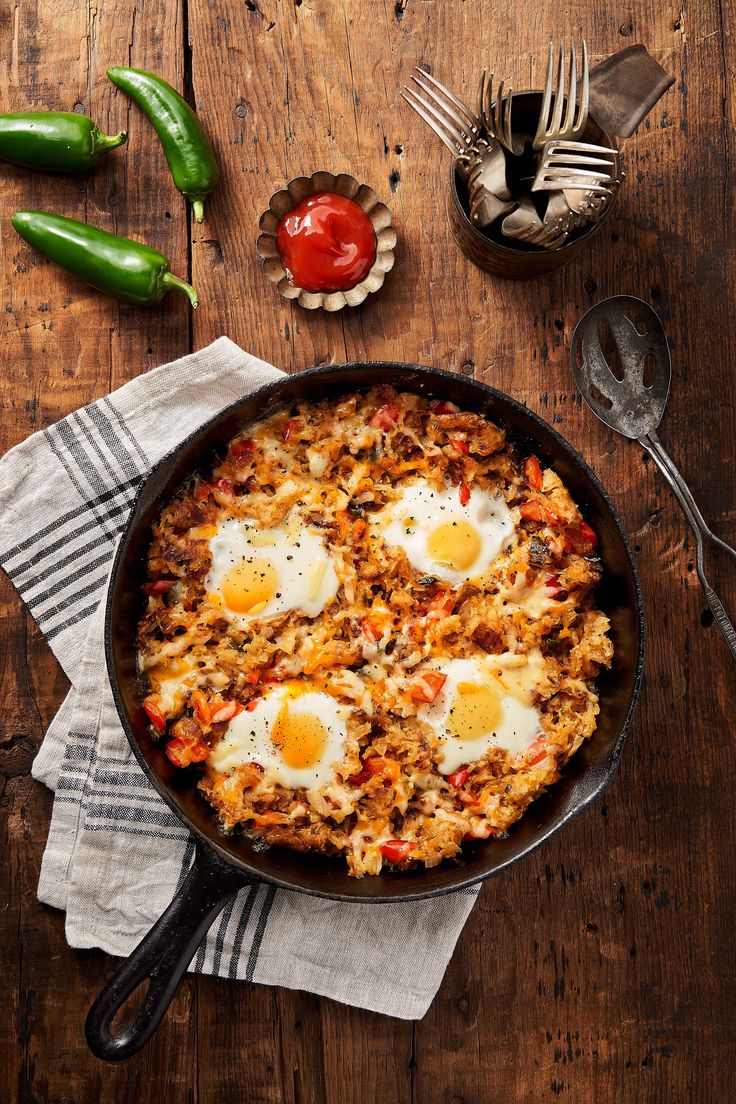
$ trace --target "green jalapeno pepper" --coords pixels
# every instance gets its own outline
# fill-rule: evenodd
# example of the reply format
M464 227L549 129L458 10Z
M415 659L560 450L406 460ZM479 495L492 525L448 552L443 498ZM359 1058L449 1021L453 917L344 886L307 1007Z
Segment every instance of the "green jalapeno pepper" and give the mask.
M204 200L219 180L219 169L212 145L195 114L186 102L167 82L151 73L131 68L112 68L107 70L107 75L112 82L134 100L151 122L161 142L176 187L192 204L195 221L202 222Z
M12 224L21 237L50 260L76 275L95 288L128 302L143 305L158 303L169 289L178 288L187 294L194 308L199 302L195 289L171 273L168 259L158 251L144 244L114 235L101 229L56 214L37 211L18 211L11 217Z
M29 168L47 171L82 171L92 168L104 153L123 144L127 137L125 130L114 136L102 133L92 119L85 115L68 112L31 112L0 115L0 159Z

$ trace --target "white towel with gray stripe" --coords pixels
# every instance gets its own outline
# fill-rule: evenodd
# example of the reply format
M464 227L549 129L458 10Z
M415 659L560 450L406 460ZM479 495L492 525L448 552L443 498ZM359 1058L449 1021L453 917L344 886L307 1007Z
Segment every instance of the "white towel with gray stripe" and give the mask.
M28 606L70 680L72 688L49 729L32 769L34 776L55 791L52 820L39 883L39 900L66 911L66 935L71 946L128 955L164 910L193 861L193 839L147 781L131 751L116 715L104 663L103 598L116 540L124 526L139 485L151 466L188 434L236 399L282 374L222 337L204 350L151 371L21 443L0 460L0 562ZM332 902L262 884L241 890L216 921L189 967L194 971L308 991L405 1019L420 1019L429 1007L477 894L475 889L415 903L375 904Z

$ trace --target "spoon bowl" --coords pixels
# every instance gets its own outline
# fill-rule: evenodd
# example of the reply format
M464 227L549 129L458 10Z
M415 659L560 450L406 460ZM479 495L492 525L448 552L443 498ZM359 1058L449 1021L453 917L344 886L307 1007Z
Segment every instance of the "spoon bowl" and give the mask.
M590 309L575 326L570 347L570 365L582 397L598 418L615 431L640 443L650 454L677 498L696 539L696 570L708 604L732 654L736 660L736 630L707 578L704 563L705 544L716 546L736 558L736 550L710 530L685 481L659 439L656 432L664 413L671 380L671 358L664 329L658 316L648 304L633 296L621 295L604 300Z
M671 358L663 326L655 311L644 301L629 295L619 295L607 299L591 308L576 325L571 342L571 366L578 387L585 402L602 421L614 430L632 439L638 439L658 427L663 416L671 382ZM610 342L602 341L602 331L610 336ZM612 368L612 362L618 370L617 375Z

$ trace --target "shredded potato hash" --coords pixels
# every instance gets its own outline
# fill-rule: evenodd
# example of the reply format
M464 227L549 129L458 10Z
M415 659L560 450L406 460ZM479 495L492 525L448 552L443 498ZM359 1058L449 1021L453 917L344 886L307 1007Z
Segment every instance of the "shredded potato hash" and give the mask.
M542 791L557 780L566 761L594 731L599 710L595 677L613 659L607 618L593 603L601 568L595 550L598 541L558 476L533 456L523 456L499 426L456 406L383 387L335 401L305 404L274 414L231 441L212 472L192 478L156 521L148 559L147 606L138 627L139 668L148 688L144 708L170 759L180 768L198 764L198 786L215 810L224 832L241 830L267 844L343 857L352 875L378 874L383 866L435 865L459 855L465 842L503 835ZM235 615L211 589L212 539L233 518L258 533L294 531L317 533L336 575L335 594L315 617L293 607L268 616L267 600ZM465 504L479 491L504 504L513 523L511 538L479 576L454 584L414 569L405 549L384 540L375 519L418 481ZM329 696L345 718L342 742L324 783L311 787L287 786L259 754L219 770L217 748L275 694L288 692L296 699L306 690ZM481 741L482 754L448 773L441 770L448 740L426 712L443 691L442 665L457 659L477 661L498 678L499 691L538 711L539 731L522 751Z

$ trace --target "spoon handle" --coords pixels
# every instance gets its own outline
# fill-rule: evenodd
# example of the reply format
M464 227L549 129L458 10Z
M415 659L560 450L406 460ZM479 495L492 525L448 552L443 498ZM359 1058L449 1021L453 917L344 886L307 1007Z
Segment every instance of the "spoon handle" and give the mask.
M736 658L736 631L720 599L711 586L707 578L704 565L704 542L710 541L736 557L736 550L711 532L698 507L687 484L662 445L656 433L653 431L639 439L639 443L646 449L661 471L666 481L674 493L696 537L696 570L709 607L720 630L735 660Z

